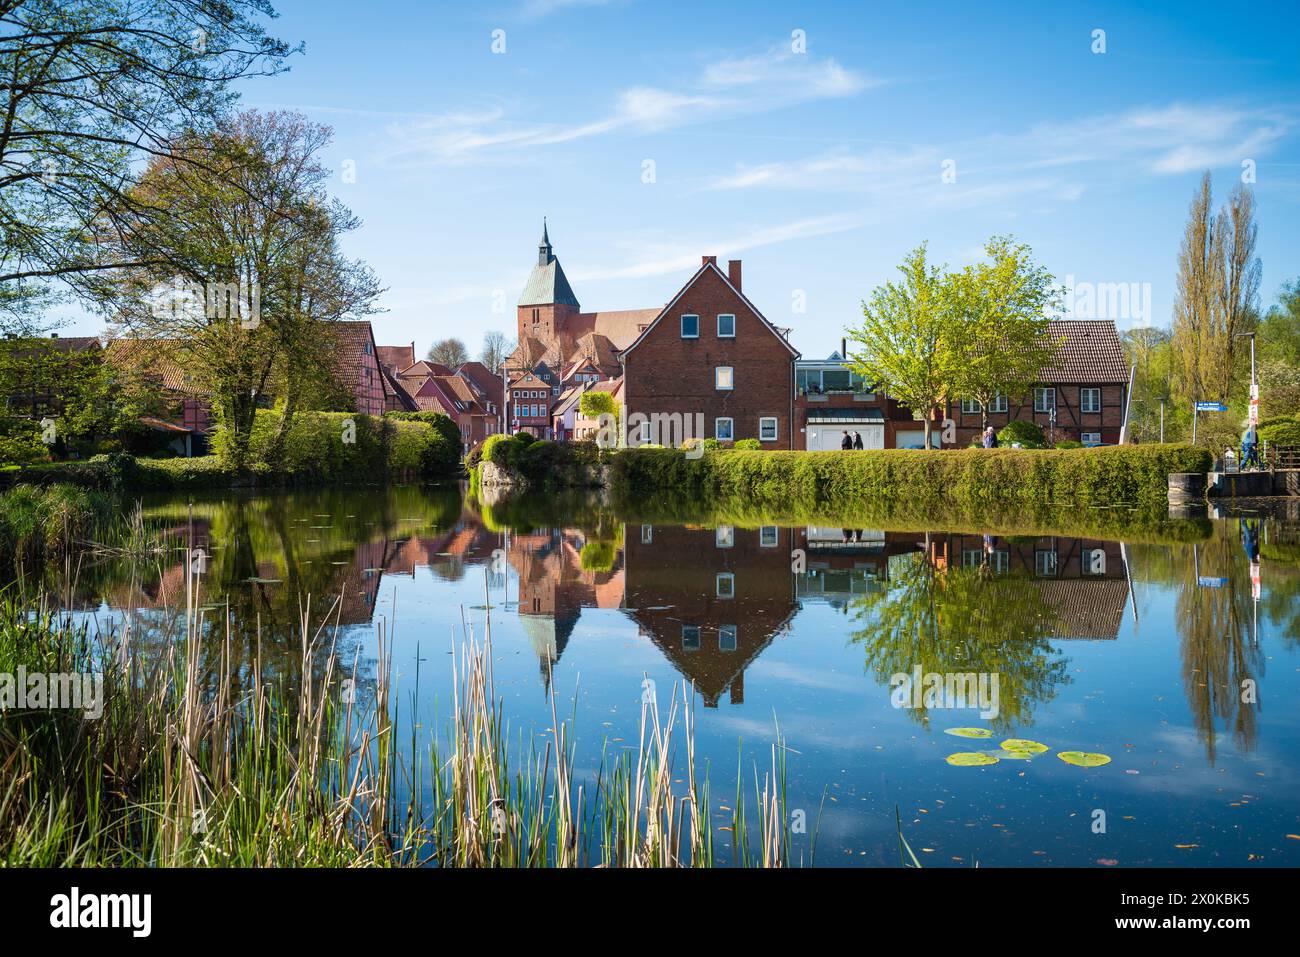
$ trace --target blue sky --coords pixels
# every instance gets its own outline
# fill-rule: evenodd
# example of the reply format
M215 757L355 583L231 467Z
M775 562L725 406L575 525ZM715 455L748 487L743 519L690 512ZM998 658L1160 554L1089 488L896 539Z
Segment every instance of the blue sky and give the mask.
M745 292L811 358L829 353L874 286L889 277L905 252L928 239L934 259L956 265L972 261L991 233L1014 232L1061 281L1150 284L1150 307L1131 306L1119 323L1168 325L1182 225L1201 170L1212 169L1219 203L1254 161L1265 306L1283 282L1300 274L1300 71L1294 49L1300 21L1297 4L1146 3L1140 11L1116 4L682 3L623 0L509 0L496 4L279 0L278 36L307 44L288 74L243 84L244 105L267 109L292 108L333 127L334 192L365 221L346 249L371 263L388 289L374 326L381 343L415 342L422 353L435 338L457 335L475 352L486 329L514 330L514 304L533 261L544 214L560 259L585 310L644 308L666 303L706 253L745 260ZM1094 30L1105 30L1105 53L1094 53ZM492 52L497 30L504 31L504 52Z

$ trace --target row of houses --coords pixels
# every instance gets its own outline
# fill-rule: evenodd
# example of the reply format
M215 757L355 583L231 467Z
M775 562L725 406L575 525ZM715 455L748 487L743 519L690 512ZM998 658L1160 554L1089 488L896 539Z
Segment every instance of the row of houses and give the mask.
M545 222L536 260L517 305L517 346L498 370L470 361L453 368L417 357L415 344L379 345L370 321L333 322L335 375L344 403L361 413L379 415L386 411L442 411L458 424L466 450L498 431L526 431L541 439L578 440L595 437L600 423L582 415L581 398L587 391L606 392L623 411L630 441L677 445L685 438L711 438L725 444L751 438L772 449L834 449L846 431L860 436L865 448L922 448L925 423L877 384L865 381L846 365L844 347L822 360L805 360L791 342L791 329L773 324L745 293L741 260L730 260L723 270L715 256L704 256L691 278L659 307L615 311L584 311L557 258ZM1060 345L1052 366L1042 370L1030 395L999 397L987 416L996 429L1016 419L1035 421L1054 437L1094 445L1118 443L1127 399L1127 365L1114 322L1106 320L1054 320L1049 333ZM141 367L177 401L175 415L149 423L175 436L175 448L184 454L199 454L211 426L207 395L186 370L179 344L128 340L67 339L56 342L60 349L99 349L112 362ZM936 426L946 418L956 424L947 444L966 447L979 433L983 417L977 401L956 399L931 412Z
M923 448L924 423L875 384L865 381L846 365L844 347L822 360L806 360L790 342L791 330L772 323L745 294L741 260L730 260L724 271L714 256L703 256L700 267L662 307L626 311L584 312L558 261L545 223L537 258L517 307L517 346L500 371L506 387L500 428L561 440L592 438L599 425L581 414L580 398L588 390L608 392L622 408L636 440L678 445L682 437L712 438L724 443L756 438L765 449L838 449L845 430L861 436L865 448ZM1041 371L1030 396L999 397L988 413L995 429L1017 419L1035 422L1054 437L1094 445L1118 443L1127 399L1128 367L1115 325L1109 320L1053 320L1048 333L1060 344L1052 366ZM932 413L936 425L950 418L956 427L949 445L966 446L979 434L983 421L978 401L954 399ZM672 423L672 439L651 432L653 423ZM941 441L937 427L931 441Z

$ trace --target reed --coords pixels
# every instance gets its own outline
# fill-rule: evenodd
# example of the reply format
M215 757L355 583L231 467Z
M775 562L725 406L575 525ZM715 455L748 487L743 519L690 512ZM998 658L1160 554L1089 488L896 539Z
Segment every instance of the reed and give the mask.
M403 747L396 742L397 709L391 699L391 634L379 625L372 691L363 700L356 693L358 660L344 677L336 646L339 602L314 624L310 598L301 608L297 678L266 679L259 637L250 661L234 651L228 607L206 612L197 574L188 578L178 633L145 643L127 614L123 628L95 637L40 598L27 599L15 588L0 595L0 675L18 670L103 675L103 713L96 719L74 710L8 712L0 723L0 864L49 866L174 866L709 867L718 864L707 771L696 759L691 689L676 685L664 710L651 692L643 698L638 747L612 757L606 749L593 782L575 776L573 718L561 719L552 685L550 734L544 747L513 745L494 682L490 616L481 642L468 622L453 663L452 711L446 733L422 747L414 732ZM756 834L751 838L740 784L731 824L737 865L786 867L790 854L784 742L778 738L761 780L755 767Z

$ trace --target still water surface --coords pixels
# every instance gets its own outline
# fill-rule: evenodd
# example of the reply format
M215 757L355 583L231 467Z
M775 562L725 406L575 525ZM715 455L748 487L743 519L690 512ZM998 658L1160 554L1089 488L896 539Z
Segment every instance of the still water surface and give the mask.
M297 624L307 595L312 623L336 622L339 655L360 688L373 687L377 624L392 629L393 695L400 727L426 737L447 720L452 656L466 623L480 636L490 602L497 690L516 739L542 741L552 726L548 687L553 684L561 714L573 714L578 773L594 775L603 749L635 748L643 696L651 689L663 708L685 681L695 708L697 755L710 766L717 823L729 820L739 762L751 792L755 766L767 767L778 724L789 751L789 808L804 811L809 833L794 837L794 857L808 860L816 831L816 864L899 866L897 805L905 834L924 866L1294 866L1300 864L1300 514L1259 506L1195 523L1173 543L1136 529L1130 542L1006 532L795 527L652 524L537 500L512 522L491 517L457 488L397 489L146 500L145 518L179 547L141 566L109 561L83 565L66 599L102 630L130 617L136 642L172 642L185 593L185 545L203 549L201 598L216 632L230 634L238 659L295 680L301 663ZM944 760L954 752L997 752L1006 738L1029 738L1050 748L1033 759L962 768ZM969 674L993 699L926 701L923 682L932 675ZM1111 763L1085 770L1055 756L1070 750L1106 754ZM988 729L992 737L972 740L944 732L961 726ZM731 835L718 832L722 860Z

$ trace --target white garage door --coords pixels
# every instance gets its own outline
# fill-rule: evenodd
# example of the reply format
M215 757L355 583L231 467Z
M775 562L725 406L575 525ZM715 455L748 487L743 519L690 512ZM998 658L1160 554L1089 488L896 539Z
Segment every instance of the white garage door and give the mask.
M882 449L884 444L884 424L870 424L848 426L842 425L808 426L805 433L806 449L815 451L822 450L840 450L843 432L847 428L850 434L856 432L862 435L864 449Z

